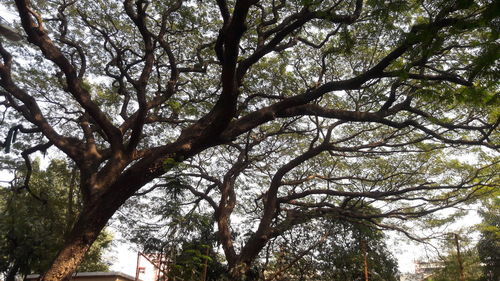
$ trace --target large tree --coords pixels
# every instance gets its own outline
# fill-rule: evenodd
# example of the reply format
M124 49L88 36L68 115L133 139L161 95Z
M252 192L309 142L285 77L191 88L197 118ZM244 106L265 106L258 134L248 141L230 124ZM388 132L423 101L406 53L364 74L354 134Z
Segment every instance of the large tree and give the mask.
M2 62L0 66L1 105L7 118L3 119L4 147L10 148L17 131L19 144L11 150L20 153L28 163L30 153L53 146L73 160L79 171L83 208L64 246L43 280L67 280L109 219L124 202L141 188L164 174L186 182L186 189L203 199L214 212L219 236L233 279L242 279L269 240L303 223L323 217L359 220L387 228L401 228L379 218L407 219L417 217L455 205L474 196L482 187L499 184L495 169L499 143L498 60L499 2L494 0L384 1L379 0L283 1L234 0L194 1L121 1L15 0L15 9L19 23L17 41L1 40L0 51ZM248 230L239 238L233 234L230 217L236 212L244 213ZM476 162L470 165L452 159L454 155L474 152L473 147L477 147Z

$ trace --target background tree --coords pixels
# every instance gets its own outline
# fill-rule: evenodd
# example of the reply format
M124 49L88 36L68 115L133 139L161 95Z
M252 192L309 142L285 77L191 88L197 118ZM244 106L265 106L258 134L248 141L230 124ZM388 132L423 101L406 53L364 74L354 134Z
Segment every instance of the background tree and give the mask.
M474 242L473 244L466 235L461 234L457 237L458 239L460 254L458 254L455 235L459 235L454 233L448 233L443 237L442 246L445 254L441 255L431 262L439 265L426 280L431 281L443 281L462 280L462 274L465 281L475 281L482 280L483 276L482 267L479 257L477 248Z
M66 154L79 170L79 186L83 207L63 247L43 280L65 280L70 276L115 211L142 187L163 175L171 177L179 162L186 162L182 175L176 174L176 180L185 182L189 191L204 200L204 204L212 209L232 280L243 279L270 240L300 225L326 216L362 220L377 227L405 230L393 220L415 218L470 200L483 188L498 185L499 114L498 109L498 1L381 1L377 0L279 1L238 0L232 1L45 1L15 0L18 29L25 40L0 42L1 106L6 116L2 130L4 148L21 154L29 165L29 154L52 146ZM242 235L233 235L236 214L244 214ZM476 152L477 163L461 163L456 156ZM13 147L14 140L28 145Z
M388 250L384 240L384 235L375 228L354 222L350 222L324 219L316 224L311 224L285 234L272 241L266 249L266 261L263 265L265 280L365 280L364 272L365 270L364 257L366 255L369 280L399 280L397 263ZM318 233L318 228L326 233ZM268 255L275 255L274 259ZM273 250L273 246L277 248Z
M252 268L252 276L257 280L364 280L364 250L366 253L370 280L398 280L397 263L388 250L383 233L370 225L364 225L359 222L325 218L319 221L304 224L271 240ZM200 280L207 264L207 280L226 280L227 269L219 260L217 236L213 227L213 214L204 213L211 210L202 208L201 199L189 194L189 186L177 181L172 181L167 184L159 184L132 198L123 206L117 217L123 237L139 246L141 252L159 254L166 257L169 277L183 278L187 280ZM239 234L237 228L232 231L237 236L246 234Z
M456 253L447 255L442 261L441 260L443 268L438 269L429 277L425 280L432 281L447 281L460 280L460 272L458 263ZM475 281L480 280L482 275L480 262L475 248L471 248L464 251L461 255L463 262L465 281Z
M435 253L434 258L429 258L429 266L426 273L432 274L426 280L433 281L462 280L462 275L465 280L473 281L492 280L496 267L493 265L496 259L497 251L496 247L499 241L495 234L498 229L495 225L496 221L495 217L498 210L498 199L500 189L496 188L484 188L482 194L477 201L469 201L470 205L457 212L449 213L445 216L428 216L424 219L420 220L416 227L423 229L433 229L429 235L431 244L433 239L437 239L439 245L434 247ZM481 216L483 222L461 229L449 230L458 227L458 224L471 219L476 220ZM465 218L464 215L473 215ZM480 237L479 241L476 237Z
M22 172L17 172L18 179L13 180L11 187L0 187L0 253L0 270L4 275L7 281L15 280L16 274L24 275L45 272L50 266L61 246L81 208L81 201L75 189L67 186L76 186L77 178L76 170L67 168L66 162L59 160L53 160L46 170L40 170L38 161L34 162L31 178L31 186L29 192L22 188ZM103 257L103 252L110 246L111 236L105 230L97 239L83 260L78 269L80 271L108 271L108 265Z
M499 191L496 191L490 200L486 201L480 213L483 220L482 224L479 225L479 229L481 234L480 239L477 245L477 249L480 261L483 265L483 280L492 281L500 278L500 202Z
M199 241L192 241L183 243L178 255L174 257L173 262L169 266L171 267L168 273L168 278L175 280L227 280L226 269L216 258L219 258L210 245L204 244Z
M118 228L124 238L138 246L140 252L147 254L153 254L163 257L166 262L164 275L171 279L178 278L182 280L227 280L227 267L222 264L222 259L217 249L218 244L212 216L199 209L200 200L195 200L190 205L184 201L187 197L186 190L179 189L179 182L171 182L168 186L162 185L162 191L150 189L151 193L143 194L139 197L135 196L128 200L116 217Z

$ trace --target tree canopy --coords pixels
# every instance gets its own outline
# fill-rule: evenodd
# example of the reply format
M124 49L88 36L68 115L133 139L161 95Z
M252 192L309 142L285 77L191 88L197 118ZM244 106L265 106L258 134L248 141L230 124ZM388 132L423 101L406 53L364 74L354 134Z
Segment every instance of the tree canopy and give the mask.
M413 0L306 0L301 1L217 0L121 1L15 0L11 8L16 14L12 26L23 39L14 42L0 36L0 103L3 115L1 132L5 151L20 154L26 162L27 176L23 186L29 189L30 155L37 151L60 151L79 167L79 185L83 206L71 232L44 280L65 280L73 272L112 215L130 196L158 186L177 192L188 203L195 201L213 214L232 280L243 280L270 240L305 224L323 219L352 221L411 234L400 221L417 218L465 202L498 185L498 162L500 110L498 37L500 24L498 0Z
M365 280L365 273L369 280L381 280L394 281L399 280L397 263L388 250L382 232L374 227L342 221L334 221L325 220L315 223L311 223L295 230L288 232L274 240L265 248L266 255L265 262L262 266L263 270L264 280L288 281L297 280L316 280L320 281L335 280Z
M366 266L370 280L382 280L389 281L398 279L397 262L389 252L383 232L371 225L342 220L333 220L326 218L302 224L271 239L250 270L254 279L271 281L314 280L360 280L364 278L364 256L366 256ZM207 267L206 280L227 280L226 268L221 262L221 256L216 252L219 245L216 231L213 225L213 215L211 210L194 201L186 200L186 196L171 186L165 189L158 188L154 192L133 197L121 208L117 218L120 231L124 238L138 246L142 253L155 253L164 257L165 273L170 278L183 278L187 280L199 280ZM233 236L249 235L238 231L248 231L234 223Z

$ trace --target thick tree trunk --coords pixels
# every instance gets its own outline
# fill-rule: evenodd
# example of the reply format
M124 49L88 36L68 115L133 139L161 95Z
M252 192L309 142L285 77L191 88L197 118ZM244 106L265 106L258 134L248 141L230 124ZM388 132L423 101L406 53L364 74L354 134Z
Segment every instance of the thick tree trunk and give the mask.
M68 236L64 245L49 269L42 277L42 281L52 281L69 280L75 271L87 252L102 230L105 226L107 222L114 212L110 212L109 205L107 208L103 208L103 202L99 200L100 204L96 203L83 210L80 214L76 222Z
M64 245L49 269L42 277L42 281L70 280L71 277L89 249L109 220L122 204L150 179L145 177L145 170L151 162L145 162L145 164L135 169L130 169L126 174L121 176L114 184L106 188L106 191L97 192L87 197L87 202L79 215L71 231L68 235ZM92 190L90 187L86 189Z
M91 233L87 233L86 235L82 235L70 237L60 252L50 268L45 274L42 278L43 281L49 281L70 280L71 276L78 266L88 250L99 233L99 231Z
M85 205L67 238L66 242L49 269L42 277L42 281L70 280L71 275L73 274L89 249L109 220L122 204L144 185L153 179L164 173L163 162L160 156L156 156L141 160L118 177L116 181L107 187L102 186L98 189L86 188L80 188L80 190L89 190L95 192L84 197ZM176 143L169 147L173 151L177 151L182 150L183 144ZM158 155L170 155L166 148ZM186 158L192 156L187 153L181 154ZM191 153L197 152L194 149ZM176 155L172 151L171 155Z
M75 271L89 249L102 231L108 221L115 212L123 203L127 199L113 193L101 194L98 199L86 204L79 216L67 238L64 245L49 269L42 277L42 281L70 280L71 276Z

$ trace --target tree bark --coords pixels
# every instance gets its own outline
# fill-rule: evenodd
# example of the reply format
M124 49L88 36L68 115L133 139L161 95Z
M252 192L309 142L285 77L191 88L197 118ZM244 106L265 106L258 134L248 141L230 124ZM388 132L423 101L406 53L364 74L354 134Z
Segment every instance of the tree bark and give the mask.
M88 250L96 239L110 217L109 215L104 212L99 214L98 208L89 209L84 209L80 215L72 230L69 234L64 245L49 269L42 277L41 281L49 281L70 280L71 277L84 257Z
M367 262L367 242L366 240L362 240L361 243L361 248L363 257L364 271L364 279L365 281L369 281L368 260Z
M15 278L18 272L20 267L18 261L16 260L13 265L12 268L10 268L6 277L5 281L13 281L17 280Z
M48 270L42 277L42 281L70 280L71 276L75 271L90 247L104 228L109 220L119 207L152 177L156 176L163 170L151 168L151 163L157 163L153 160L141 162L121 175L114 183L106 187L102 186L100 191L95 188L85 188L80 185L80 190L94 190L94 193L84 197L84 206L66 239L65 243L61 250ZM155 173L147 173L148 169L155 170Z
M457 260L459 267L459 271L460 281L465 281L464 269L462 260L461 255L460 249L459 238L458 234L455 233L454 236L454 240L456 245L457 255Z
M240 262L241 263L236 263L234 266L229 269L229 280L234 281L249 281L253 280L249 275L250 270L250 266L246 263Z
M117 194L120 189L114 188L108 190L115 191L102 194L98 197L84 205L84 207L73 227L67 237L64 245L47 272L42 277L42 281L70 280L71 276L75 271L89 249L116 210L121 206L126 199L122 194Z

